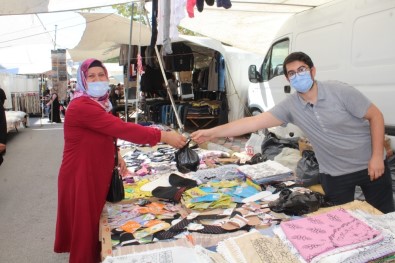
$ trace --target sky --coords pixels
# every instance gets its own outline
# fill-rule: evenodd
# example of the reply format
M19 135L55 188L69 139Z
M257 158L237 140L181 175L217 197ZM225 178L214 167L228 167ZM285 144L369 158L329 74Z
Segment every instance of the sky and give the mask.
M56 13L49 13L30 15L0 16L0 23L3 27L0 27L0 65L6 68L19 68L19 74L29 73L43 72L51 69L51 52L54 48L56 42L56 49L71 49L78 44L85 28L85 19L76 12L58 12ZM96 10L94 12L115 12L112 8L109 7Z

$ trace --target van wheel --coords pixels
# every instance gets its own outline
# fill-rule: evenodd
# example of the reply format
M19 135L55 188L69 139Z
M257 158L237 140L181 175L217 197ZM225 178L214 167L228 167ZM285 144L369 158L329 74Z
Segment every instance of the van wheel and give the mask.
M259 109L257 108L252 108L250 109L249 109L251 116L255 116L260 114L261 113L263 112Z

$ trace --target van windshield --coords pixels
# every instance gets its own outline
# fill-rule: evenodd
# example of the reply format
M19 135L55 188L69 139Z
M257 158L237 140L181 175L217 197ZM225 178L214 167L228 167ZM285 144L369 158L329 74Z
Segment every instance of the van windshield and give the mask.
M269 80L276 76L283 75L283 67L282 69L283 62L288 54L289 54L289 39L284 39L273 44L273 45L267 54L264 60L263 64L261 68L261 76L262 74L264 80Z

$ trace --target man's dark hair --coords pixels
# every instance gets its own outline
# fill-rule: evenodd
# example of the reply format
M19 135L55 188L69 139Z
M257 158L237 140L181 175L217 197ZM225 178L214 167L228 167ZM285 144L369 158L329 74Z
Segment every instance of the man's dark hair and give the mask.
M295 61L301 61L305 63L309 68L312 68L314 65L310 57L306 54L302 52L292 52L294 53L290 53L285 59L283 65L283 72L286 77L287 75L286 65Z

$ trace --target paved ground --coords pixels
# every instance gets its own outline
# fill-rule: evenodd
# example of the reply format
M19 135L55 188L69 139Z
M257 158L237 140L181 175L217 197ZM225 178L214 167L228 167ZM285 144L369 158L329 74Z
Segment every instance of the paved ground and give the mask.
M4 162L0 168L0 262L35 263L59 263L68 262L68 254L57 254L53 252L53 247L56 217L57 199L57 177L62 157L63 143L63 124L49 124L46 119L30 118L28 128L19 128L19 132L10 132L7 147L7 153L4 158ZM221 139L220 144L230 148L234 146L244 148L245 139L228 142ZM191 132L195 129L190 127L187 131Z
M56 218L57 198L57 177L62 157L63 145L63 124L54 124L48 123L47 119L30 118L28 128L18 128L18 132L14 131L10 132L8 137L7 150L3 163L0 167L0 263L59 263L68 262L69 254L58 254L53 252L53 248Z
M10 132L7 147L7 153L4 158L4 162L0 168L0 262L35 263L59 263L68 262L68 254L57 254L53 252L53 247L56 217L57 197L57 180L58 170L61 162L63 146L63 124L49 124L43 120L31 118L29 128L20 128L18 132Z

